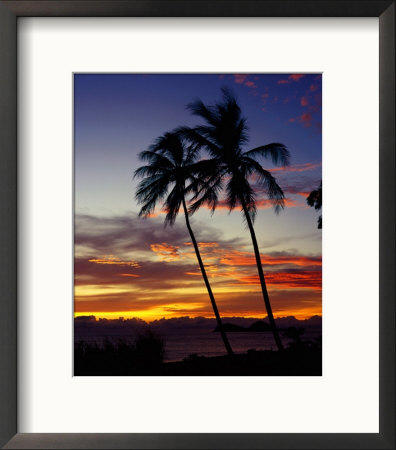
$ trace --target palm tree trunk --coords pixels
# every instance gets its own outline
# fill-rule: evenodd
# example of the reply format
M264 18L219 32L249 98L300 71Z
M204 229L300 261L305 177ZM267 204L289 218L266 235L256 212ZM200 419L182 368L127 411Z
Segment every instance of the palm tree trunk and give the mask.
M203 278L208 292L217 322L218 326L220 332L226 349L228 354L232 356L233 352L225 332L223 326L218 310L207 276L200 254L197 242L193 233L192 229L190 225L186 203L183 197L183 207L186 221L186 225L190 235Z
M266 284L262 267L261 259L256 237L252 221L250 216L245 202L242 197L241 202L242 206L246 219L250 232L254 250L258 272L262 290L265 305L275 341L278 348L281 352L283 350L283 346L279 335L273 315Z

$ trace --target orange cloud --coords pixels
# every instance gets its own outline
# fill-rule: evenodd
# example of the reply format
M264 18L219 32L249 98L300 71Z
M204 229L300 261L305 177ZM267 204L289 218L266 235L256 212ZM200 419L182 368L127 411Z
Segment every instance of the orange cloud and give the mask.
M123 273L118 275L121 275L119 276L126 277L140 277L140 275L129 273Z
M311 191L300 191L302 192L297 192L296 194L301 196L305 198L309 196L307 195L309 195Z
M270 200L264 199L256 201L256 205L258 209L265 209L272 208L273 206ZM289 198L285 198L284 201L285 207L295 207L299 205L293 200Z
M263 254L261 257L262 264L271 266L276 265L291 264L299 266L322 266L322 261L320 257L295 256L291 255L273 255ZM238 266L245 266L256 265L255 257L253 252L245 252L234 250L221 258L220 263L225 265Z
M99 264L117 265L124 266L129 266L137 268L141 267L139 263L135 261L124 261L118 258L111 255L110 256L101 258L89 259L88 262Z
M276 168L271 169L271 172L302 172L317 169L315 168L321 167L322 163L320 162L318 163L306 163L289 166Z
M217 278L222 277L225 275L220 273L217 265L215 264L209 264L205 262L204 264L206 273L210 277L215 277ZM202 274L199 268L195 271L189 271L184 273L187 275L194 276L198 276L202 277Z
M218 247L219 245L219 243L217 242L198 242L198 246L201 248L209 248ZM183 245L192 246L192 243L190 242L184 242Z
M149 213L144 217L149 218L154 218L159 216L159 213L154 211L155 212Z
M275 286L285 288L299 288L321 290L322 286L322 271L297 271L295 272L267 272L265 275L266 284L270 286ZM247 276L242 277L234 284L239 285L259 285L260 283L258 275Z
M159 256L161 261L171 261L179 259L180 256L178 252L179 247L168 244L164 242L160 244L150 244L150 246L151 250Z
M270 200L266 199L258 199L260 200L256 200L256 205L257 209L269 209L273 207L273 205ZM220 200L217 205L215 209L222 210L229 210L229 208L228 203L224 200ZM300 206L293 200L289 198L285 198L284 201L286 207L295 207ZM203 207L208 208L206 205Z

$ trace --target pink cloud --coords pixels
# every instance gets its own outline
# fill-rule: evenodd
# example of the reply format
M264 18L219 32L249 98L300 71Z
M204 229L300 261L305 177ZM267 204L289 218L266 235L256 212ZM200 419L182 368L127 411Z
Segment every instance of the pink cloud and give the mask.
M311 127L313 119L312 115L309 113L304 113L300 116L298 116L294 118L289 118L288 121L292 123L296 122L299 123L303 124L303 126L307 128Z
M302 74L292 74L286 79L281 79L277 81L277 84L288 84L294 81L298 81L306 75Z
M234 79L235 83L240 84L244 84L248 76L249 75L243 74L234 74Z
M312 115L309 113L303 113L300 118L301 124L302 122L305 127L310 127L312 124Z
M261 95L262 100L264 104L266 104L269 97L269 94L267 93L263 93L265 94Z
M247 86L252 88L256 88L257 87L254 82L250 81L246 81L245 84Z
M302 97L300 101L301 106L308 106L308 102L309 103L307 98L306 97Z
M294 81L298 81L306 75L302 74L293 74L288 77L290 81L291 80Z
M233 75L234 79L234 82L238 84L242 84L248 87L253 89L257 88L256 84L252 81L248 79L249 75L245 74L235 74Z

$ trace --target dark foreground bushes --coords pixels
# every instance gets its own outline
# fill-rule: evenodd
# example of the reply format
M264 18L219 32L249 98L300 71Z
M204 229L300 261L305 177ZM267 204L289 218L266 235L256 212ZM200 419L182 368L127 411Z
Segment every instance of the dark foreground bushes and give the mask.
M94 375L98 376L103 375L145 375L157 372L163 361L164 357L164 343L163 339L148 332L147 334L138 336L134 343L128 343L121 340L116 343L108 340L104 341L103 345L92 344L81 341L76 343L74 349L74 375L78 376L85 375Z
M296 339L282 352L269 350L265 351L260 351L252 349L246 353L230 356L206 357L193 354L181 361L164 363L164 343L161 339L152 335L146 335L138 338L135 343L129 344L121 341L116 344L107 341L101 346L79 342L75 347L75 375L110 376L268 376L320 376L322 372L322 352L320 340L313 342L303 341Z
M214 357L206 357L193 354L179 362L172 362L163 364L159 375L176 376L264 376L322 376L322 353L320 347L307 344L297 347L290 347L281 352L272 350L262 351L251 349L247 353Z

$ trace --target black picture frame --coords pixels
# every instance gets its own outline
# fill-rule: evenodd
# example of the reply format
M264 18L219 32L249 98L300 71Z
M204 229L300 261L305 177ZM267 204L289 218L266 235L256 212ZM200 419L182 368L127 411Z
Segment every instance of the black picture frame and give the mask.
M0 282L0 443L4 448L97 449L343 449L395 449L395 237L395 0L100 0L14 0L0 1L0 251L1 259ZM380 325L380 392L380 430L378 434L341 433L249 434L127 434L21 434L17 433L17 185L17 18L24 16L52 16L75 17L79 16L190 17L378 17L380 26L380 222Z

